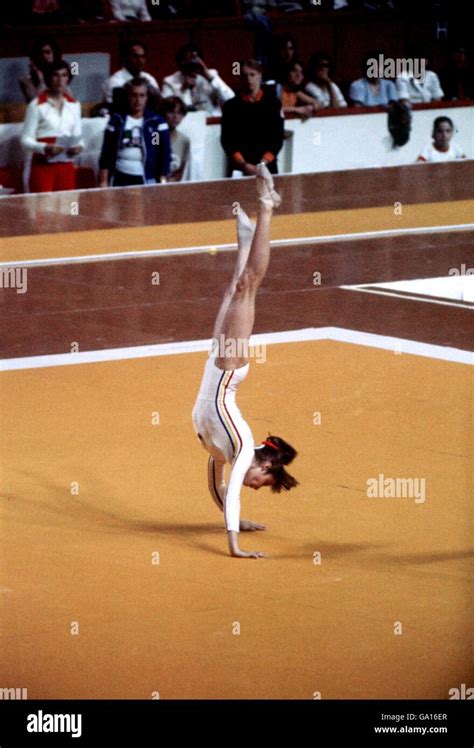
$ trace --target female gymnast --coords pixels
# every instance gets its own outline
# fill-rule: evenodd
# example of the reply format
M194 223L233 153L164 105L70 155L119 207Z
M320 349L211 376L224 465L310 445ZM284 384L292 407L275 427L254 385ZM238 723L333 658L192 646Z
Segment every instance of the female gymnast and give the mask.
M247 376L249 369L249 340L254 322L256 293L267 271L270 254L270 226L273 209L279 206L282 200L274 188L273 178L264 163L257 165L258 218L255 226L241 209L237 218L238 256L232 281L227 289L215 323L212 349L206 364L201 385L192 415L194 427L203 447L210 453L208 461L208 485L213 500L224 513L230 553L235 558L259 558L267 555L258 551L245 551L239 548L238 531L266 530L265 526L254 522L240 519L240 493L242 485L258 490L261 486L270 486L273 493L294 488L298 483L284 468L297 454L296 450L279 436L269 436L255 448L251 429L243 418L236 404L237 387ZM225 485L224 470L226 462L231 464L229 484Z

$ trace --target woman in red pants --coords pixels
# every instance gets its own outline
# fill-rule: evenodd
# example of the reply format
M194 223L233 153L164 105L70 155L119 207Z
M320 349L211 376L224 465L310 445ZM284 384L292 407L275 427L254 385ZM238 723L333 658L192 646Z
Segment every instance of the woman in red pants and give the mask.
M72 76L68 64L63 59L50 64L44 75L47 88L28 104L21 140L23 147L33 153L30 178L30 192L43 192L75 189L76 185L74 158L83 150L80 103L73 99L67 90ZM70 144L60 144L63 137L71 140Z

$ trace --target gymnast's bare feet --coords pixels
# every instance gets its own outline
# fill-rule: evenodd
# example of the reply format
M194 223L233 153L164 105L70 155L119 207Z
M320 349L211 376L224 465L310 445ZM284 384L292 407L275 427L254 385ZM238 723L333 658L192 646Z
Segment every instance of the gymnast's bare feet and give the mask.
M266 165L263 162L258 164L257 169L257 190L260 202L269 209L278 208L282 201L281 196L275 191L273 178Z

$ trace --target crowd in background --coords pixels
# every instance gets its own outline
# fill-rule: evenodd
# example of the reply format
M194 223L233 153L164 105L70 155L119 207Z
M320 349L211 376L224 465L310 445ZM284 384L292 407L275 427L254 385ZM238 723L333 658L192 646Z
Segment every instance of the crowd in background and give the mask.
M412 16L430 16L442 18L457 11L463 0L419 0L415 3L411 0L205 0L111 0L18 0L14 3L4 3L0 8L0 21L7 23L21 23L27 25L47 25L89 22L146 22L178 18L244 15L250 23L259 21L265 24L265 18L275 13L287 13L333 11L342 12L346 10L369 13L406 13Z
M453 47L449 64L440 76L430 69L427 54L418 47L411 51L412 58L422 62L425 70L422 80L409 69L400 70L398 77L388 79L380 67L375 73L369 62L383 57L383 50L374 50L362 57L360 77L346 87L333 80L333 61L325 51L314 51L306 65L300 57L296 40L289 34L271 36L264 60L249 59L239 62L239 85L232 87L217 70L209 65L201 50L191 43L179 48L176 57L176 71L159 82L148 69L146 46L140 41L129 41L122 51L122 66L103 82L103 100L96 105L93 114L106 117L107 121L99 165L99 185L106 187L182 180L190 156L191 143L178 127L189 111L204 111L209 116L222 115L221 142L228 159L228 174L254 175L257 164L263 161L276 174L278 154L283 146L285 115L307 119L322 109L353 107L385 107L389 114L389 127L395 146L403 146L409 136L413 104L459 99L474 98L473 76L466 49L460 44ZM22 135L22 145L32 156L29 186L31 191L70 189L74 186L74 161L84 148L81 127L81 108L70 92L71 70L54 39L37 40L31 53L29 73L18 81L28 105ZM450 120L434 125L432 148L423 151L423 161L463 157L451 143L453 124ZM441 126L444 136L435 137Z

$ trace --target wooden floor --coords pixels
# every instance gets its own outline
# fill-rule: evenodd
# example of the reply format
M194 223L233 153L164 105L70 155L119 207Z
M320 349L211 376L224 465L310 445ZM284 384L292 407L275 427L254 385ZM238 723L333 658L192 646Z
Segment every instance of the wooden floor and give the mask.
M207 354L193 351L193 342L210 337L213 319L235 256L231 248L214 250L215 245L233 243L232 192L250 209L251 180L158 188L83 193L88 215L65 216L61 207L69 194L2 199L4 263L28 269L28 293L2 289L1 453L3 466L1 502L2 566L0 584L2 611L0 684L28 688L29 698L172 698L315 698L448 698L448 690L472 679L471 507L472 469L472 366L435 356L400 354L398 339L464 353L472 349L469 308L353 292L340 286L447 275L451 267L474 266L472 232L458 229L470 221L469 163L461 171L428 169L422 181L418 167L353 173L345 194L340 176L280 178L288 200L275 220L270 271L258 298L256 332L263 334L322 327L343 328L355 336L353 341L311 340L267 344L264 363L252 362L249 376L239 391L239 404L258 442L270 432L283 434L300 452L292 468L301 485L287 496L242 491L243 516L267 523L266 534L241 536L242 547L266 550L271 558L244 562L228 557L222 519L206 490L206 457L194 434L190 416ZM368 498L366 481L381 476L425 479L425 498ZM181 353L128 359L121 349L168 343L182 345ZM408 197L402 226L393 214L394 186ZM91 355L90 363L64 362L73 341ZM397 228L422 228L421 232L341 238L343 234L393 231ZM186 210L186 221L174 223L192 189L199 210ZM198 251L149 256L147 250L190 248ZM377 349L359 332L384 337L386 349ZM160 286L150 287L152 272L160 272ZM311 188L324 178L324 197ZM93 363L93 354L101 351L107 360ZM156 207L137 216L140 204ZM352 184L368 187L356 197ZM321 273L321 285L313 285L314 272Z

